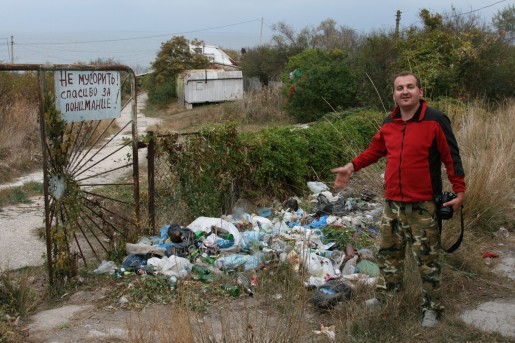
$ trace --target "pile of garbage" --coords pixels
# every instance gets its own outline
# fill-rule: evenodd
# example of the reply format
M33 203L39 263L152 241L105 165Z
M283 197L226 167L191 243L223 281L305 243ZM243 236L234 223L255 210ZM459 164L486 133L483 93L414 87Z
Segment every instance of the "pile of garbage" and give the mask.
M241 291L252 296L257 283L256 271L272 263L288 263L293 269L306 275L305 286L314 288L313 301L318 307L330 307L351 296L352 290L357 284L374 284L379 272L374 256L373 247L382 210L383 204L373 202L374 195L362 194L358 197L352 197L350 191L333 195L325 184L318 182L307 182L312 193L308 200L309 213L302 209L297 198L290 198L278 208L260 208L256 214L247 212L244 207L235 207L232 214L218 218L199 217L185 227L175 223L162 226L159 230L159 236L142 237L137 243L126 243L127 256L119 268L111 261L103 261L94 273L111 273L120 278L130 274L145 275L166 275L170 280L170 288L176 288L178 280L190 278L204 282L211 282L223 273L235 276L238 286L227 290L232 296L239 296ZM370 246L355 247L359 238Z

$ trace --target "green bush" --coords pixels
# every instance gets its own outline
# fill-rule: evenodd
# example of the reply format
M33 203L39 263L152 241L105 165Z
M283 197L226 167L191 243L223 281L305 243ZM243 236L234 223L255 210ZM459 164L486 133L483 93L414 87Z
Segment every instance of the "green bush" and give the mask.
M202 128L198 134L190 135L187 142L182 145L176 144L175 137L158 143L169 155L170 169L178 174L180 194L194 216L217 216L224 212L232 198L240 174L241 162L241 150L235 125L231 123L226 125L216 125Z
M249 48L242 58L241 65L243 75L247 78L258 77L261 82L265 85L268 85L269 81L274 81L279 80L280 75L283 71L288 59L289 50L279 46L261 45L254 48Z
M209 64L208 58L199 51L192 51L190 45L202 47L203 42L195 39L191 41L187 40L184 36L176 36L171 39L161 44L161 48L152 64L153 73L146 85L149 102L155 105L164 105L170 103L177 93L176 86L176 79L180 72L191 69L195 69L206 68Z
M283 94L287 96L288 100L285 106L286 111L300 122L309 122L319 119L326 113L335 109L340 110L355 107L357 103L356 96L357 90L355 77L346 54L337 49L326 51L315 49L308 49L291 58L286 67L286 71L281 77L284 83ZM292 81L290 77L290 72L297 70L297 74Z
M151 77L145 79L143 85L146 90L148 95L148 99L149 103L153 105L162 106L166 105L170 103L172 99L176 98L176 88L175 79L170 79L166 81L159 83L155 81L155 76L154 78L152 74Z
M315 123L308 127L292 126L271 128L256 132L238 133L234 124L205 127L196 135L189 135L185 143L178 145L175 140L161 143L160 148L166 150L169 155L170 168L178 174L180 193L187 204L193 217L202 216L218 216L230 210L237 198L282 198L293 195L304 195L308 190L305 182L315 180L329 180L332 176L329 169L345 163L366 147L384 115L360 110L332 115L330 119Z

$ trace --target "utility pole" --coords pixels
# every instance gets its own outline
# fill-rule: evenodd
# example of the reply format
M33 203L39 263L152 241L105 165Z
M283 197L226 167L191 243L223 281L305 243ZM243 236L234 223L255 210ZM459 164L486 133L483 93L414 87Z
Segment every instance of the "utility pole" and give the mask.
M399 10L398 9L396 15L396 19L395 34L397 38L399 35L399 26L401 17L401 13L403 13Z
M263 29L263 16L261 19L261 25L260 34L260 38L259 45L262 45L262 41Z
M14 44L13 37L11 34L11 64L14 64Z

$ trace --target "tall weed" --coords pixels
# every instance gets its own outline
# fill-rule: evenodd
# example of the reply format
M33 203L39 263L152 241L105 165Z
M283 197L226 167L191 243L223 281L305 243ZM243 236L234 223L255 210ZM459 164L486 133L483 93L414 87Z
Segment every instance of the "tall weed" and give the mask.
M0 303L3 310L13 316L19 316L22 318L26 318L36 307L36 295L29 286L29 273L23 273L18 276L0 270Z
M245 93L243 99L233 102L227 102L218 108L218 116L222 121L235 120L243 125L268 125L271 123L279 124L280 123L291 123L291 118L282 110L283 100L278 87L267 87L260 91L253 91Z
M0 182L5 182L20 172L28 171L40 165L41 149L39 136L38 112L37 103L36 103L20 94L16 94L9 98L2 97L0 105Z
M487 112L478 104L474 104L468 107L466 112L458 123L455 132L460 148L466 175L467 188L465 205L464 209L467 221L467 226L479 231L487 230L491 232L496 230L507 221L513 221L513 206L515 186L515 163L515 135L515 101L510 101L494 112Z

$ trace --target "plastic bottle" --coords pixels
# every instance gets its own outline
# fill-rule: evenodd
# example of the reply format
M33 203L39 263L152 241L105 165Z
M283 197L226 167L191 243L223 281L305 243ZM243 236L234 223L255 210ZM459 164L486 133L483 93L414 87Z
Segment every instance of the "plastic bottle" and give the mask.
M206 275L210 274L210 270L205 267L197 264L194 264L192 267L192 272L193 272L198 275Z
M253 296L253 291L251 287L251 283L249 279L242 273L238 273L237 280L238 284L241 285L245 293L247 293L249 296Z
M173 276L170 276L169 281L169 285L171 290L173 291L177 289L177 277L175 275L171 275Z
M333 295L337 293L335 290L329 287L320 287L319 290L322 294L327 295Z
M194 273L193 278L198 281L204 282L204 283L208 282L212 282L214 281L214 277L209 270L205 267L200 265L194 264L192 267L192 272Z
M195 239L197 240L201 240L201 238L206 238L204 237L208 234L206 232L202 231L198 231L196 232L195 233Z
M225 284L220 287L227 293L227 294L233 297L238 297L240 294L240 290L238 286L236 286L228 284Z
M200 259L205 263L212 265L214 264L215 260L214 258L210 256L206 253L202 253L200 256Z
M118 278L122 278L125 274L125 269L122 267L123 268L115 269L114 274L115 277Z

